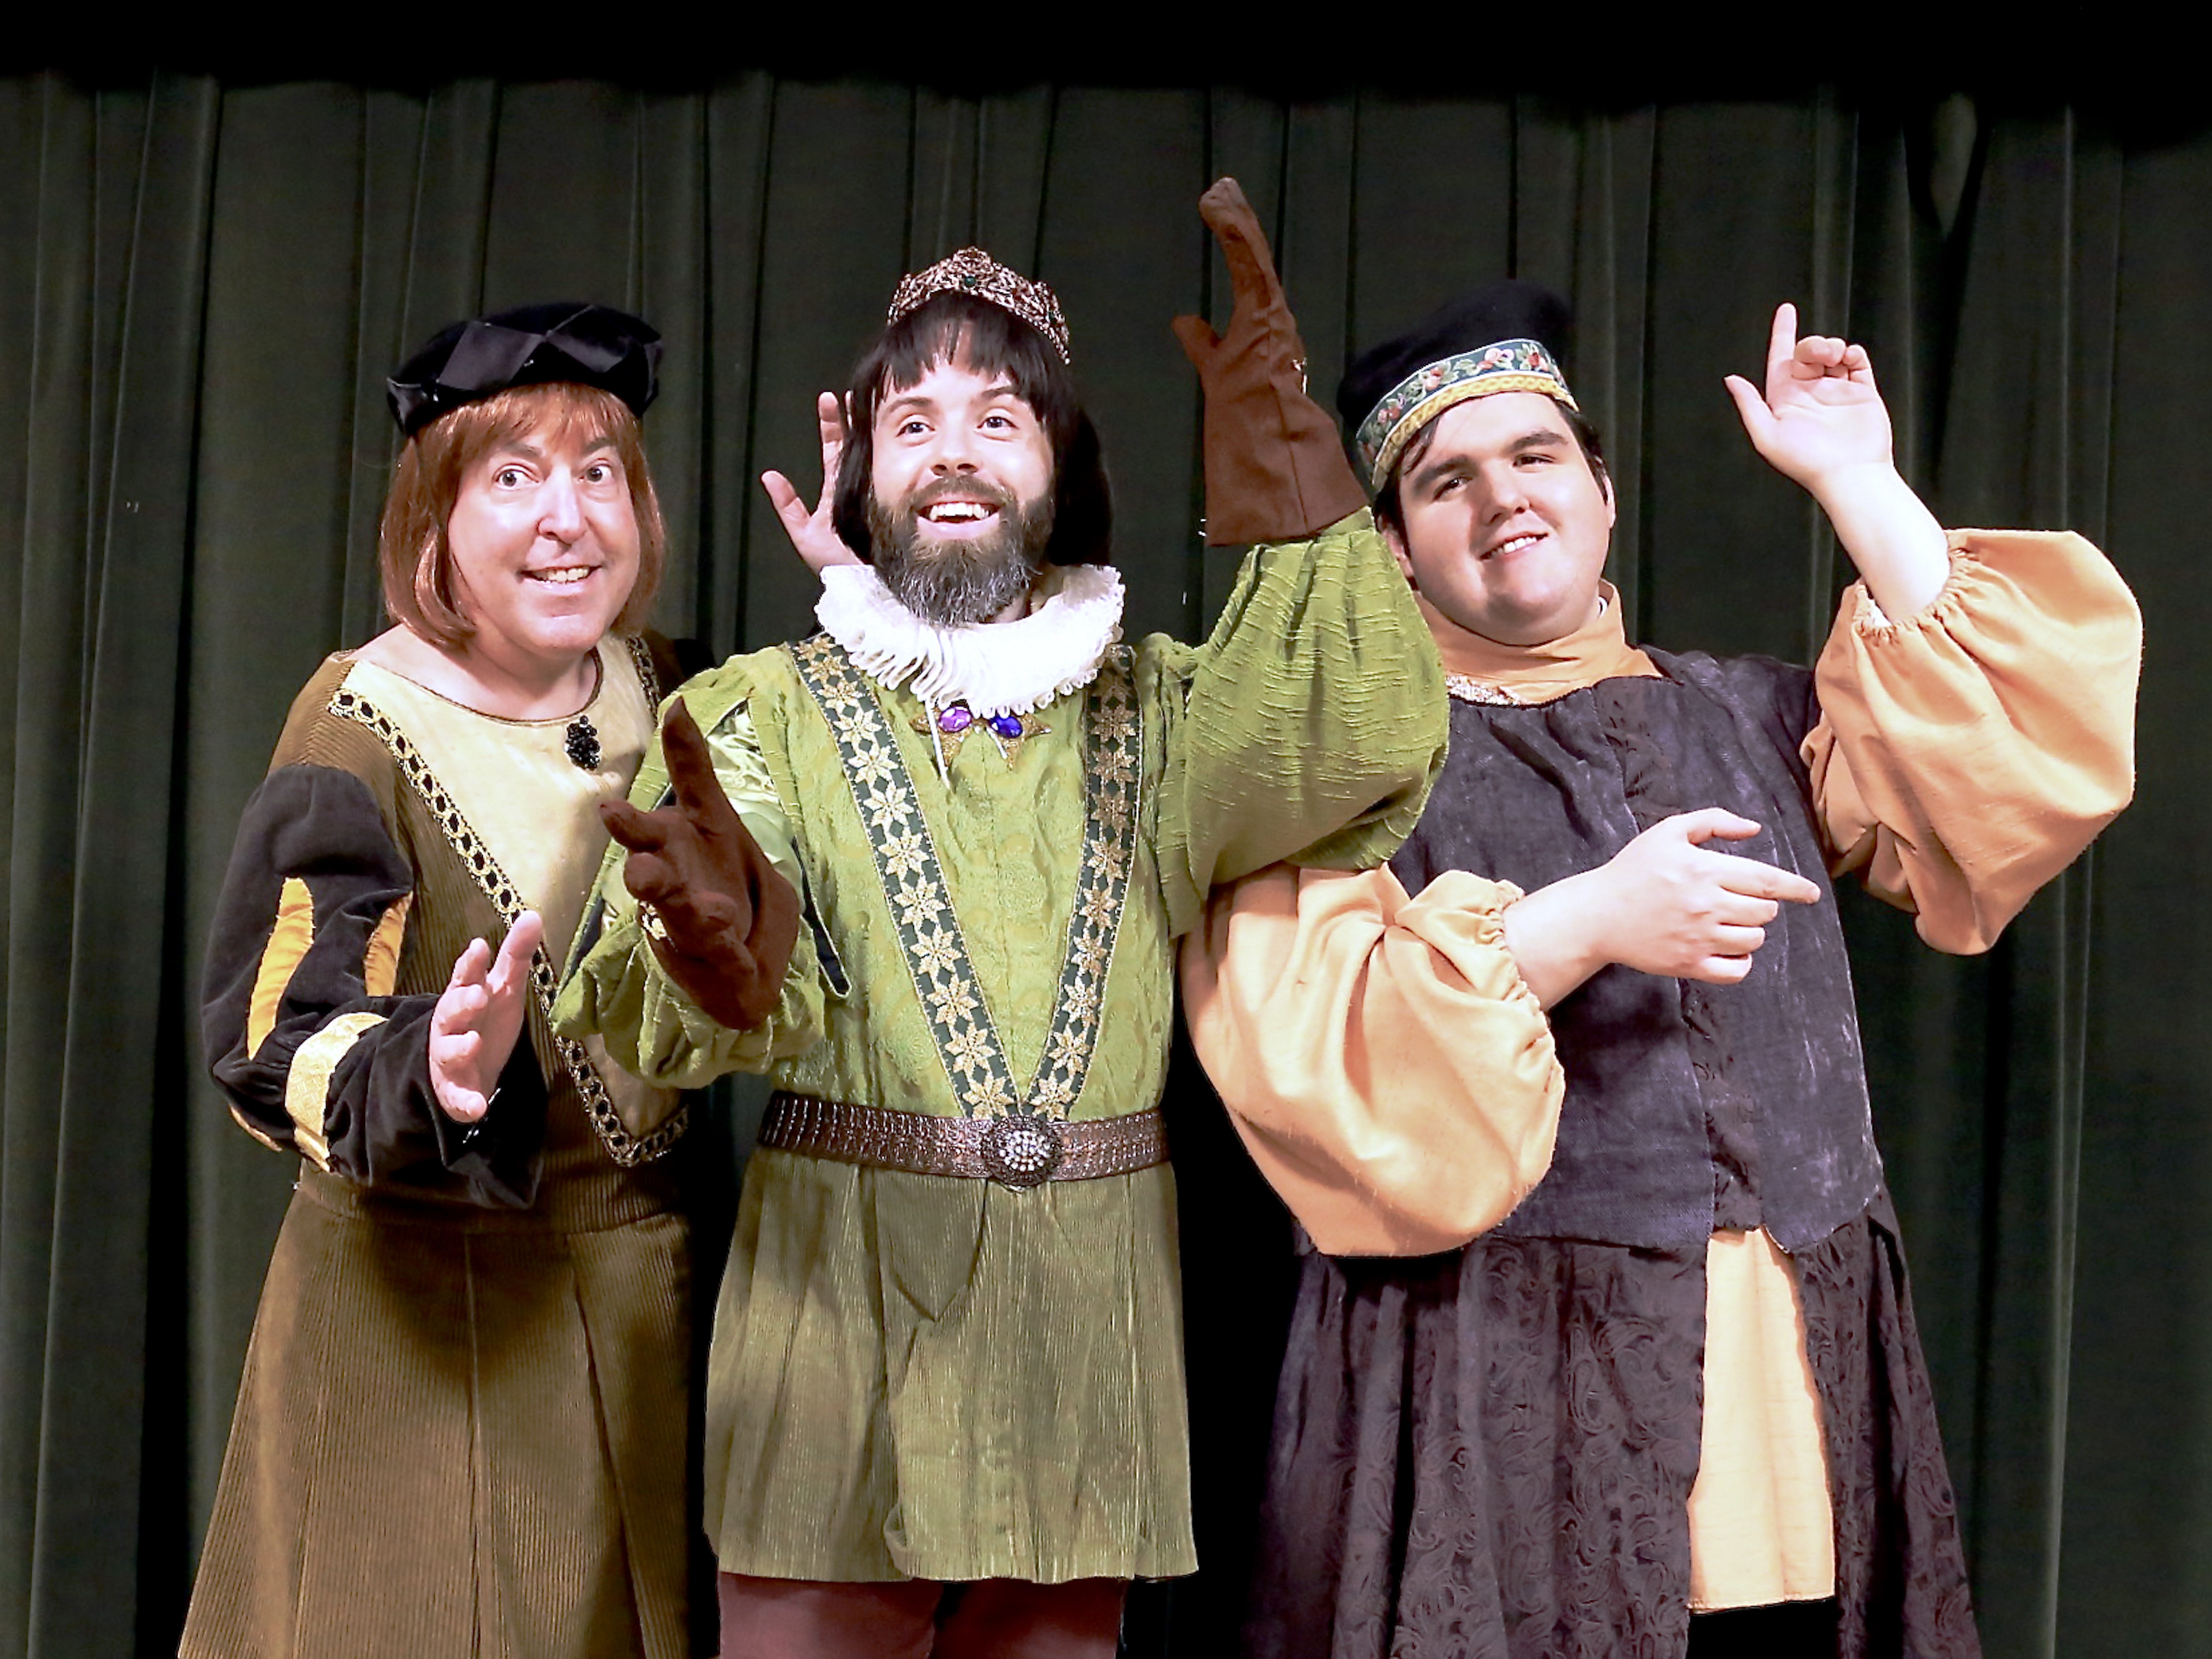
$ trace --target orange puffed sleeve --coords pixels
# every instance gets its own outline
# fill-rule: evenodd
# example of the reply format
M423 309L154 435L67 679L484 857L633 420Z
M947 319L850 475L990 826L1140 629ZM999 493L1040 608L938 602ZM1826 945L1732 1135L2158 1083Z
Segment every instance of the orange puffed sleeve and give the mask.
M1258 1166L1324 1253L1412 1256L1458 1247L1504 1218L1547 1171L1565 1085L1547 1017L1504 947L1498 915L1521 891L1462 872L1446 872L1411 900L1388 866L1358 873L1276 866L1217 891L1182 951L1186 1018L1195 1046Z
M1802 745L1836 872L1861 868L1873 892L1917 914L1919 933L1936 948L1964 954L1988 949L2006 923L2124 808L2132 794L2135 697L2141 659L2141 616L2123 580L2094 545L2071 532L1953 532L1953 570L1928 610L1901 623L1887 620L1857 585L1850 590L1814 674L1823 717Z

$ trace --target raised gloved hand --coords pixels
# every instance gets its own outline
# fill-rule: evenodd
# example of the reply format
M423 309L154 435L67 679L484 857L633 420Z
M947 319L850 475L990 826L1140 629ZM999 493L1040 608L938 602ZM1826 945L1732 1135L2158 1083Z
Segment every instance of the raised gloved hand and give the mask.
M1305 352L1256 217L1235 179L1224 177L1200 197L1200 211L1221 246L1231 277L1233 309L1227 332L1218 337L1202 317L1177 317L1171 326L1199 374L1203 386L1206 540L1217 545L1305 539L1367 504L1333 421L1305 392Z
M675 804L647 812L622 801L605 804L599 811L611 836L630 852L624 866L624 884L640 902L641 922L664 969L703 1012L732 1030L753 1030L774 1012L797 933L800 909L796 894L747 831L715 778L705 738L680 699L672 704L662 729L663 750Z

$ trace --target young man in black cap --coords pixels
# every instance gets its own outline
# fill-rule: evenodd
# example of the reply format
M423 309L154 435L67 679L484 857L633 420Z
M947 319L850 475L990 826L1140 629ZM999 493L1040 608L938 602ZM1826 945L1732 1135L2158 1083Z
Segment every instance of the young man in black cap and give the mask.
M2102 556L2075 536L1942 531L1891 464L1889 422L1861 346L1796 333L1793 307L1776 313L1763 386L1726 382L1758 453L1819 500L1859 571L1817 670L1635 648L1603 572L1615 504L1595 433L1577 409L1560 368L1565 307L1542 289L1507 283L1472 296L1356 363L1340 396L1388 538L1439 644L1452 701L1451 756L1414 835L1376 872L1268 872L1218 897L1184 957L1192 1035L1256 1158L1311 1237L1280 1394L1249 1644L1264 1656L1814 1653L1965 1656L1978 1651L1952 1498L1871 1123L1832 872L1856 869L1941 949L1977 951L2128 799L2140 627L2131 599Z
M825 490L811 514L780 477L767 481L795 543L823 577L820 635L729 662L690 684L631 799L655 810L610 816L631 856L610 873L562 1012L645 1077L684 1086L737 1067L770 1071L778 1086L751 1163L719 1310L708 1382L706 1522L721 1565L723 1655L1112 1655L1127 1583L1193 1571L1171 1185L1158 1109L1172 1013L1171 947L1216 884L1286 856L1358 867L1387 855L1413 822L1444 734L1435 657L1322 412L1303 394L1303 353L1251 212L1226 180L1203 204L1227 256L1237 303L1224 339L1194 319L1177 326L1205 380L1208 536L1259 544L1212 640L1194 648L1156 637L1124 647L1098 441L1074 392L1066 325L1052 292L969 249L904 281L846 397L822 399ZM806 917L789 960L756 947L753 920L796 894Z

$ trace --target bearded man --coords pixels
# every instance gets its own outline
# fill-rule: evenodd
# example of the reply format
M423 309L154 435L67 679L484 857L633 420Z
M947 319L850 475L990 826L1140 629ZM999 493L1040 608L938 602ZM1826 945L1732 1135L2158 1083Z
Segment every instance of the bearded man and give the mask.
M1413 822L1444 737L1437 659L1322 411L1303 394L1303 352L1251 213L1227 180L1201 204L1228 257L1237 308L1225 339L1189 318L1176 326L1204 380L1209 538L1257 545L1209 641L1120 643L1121 586L1107 561L1111 510L1097 437L1074 391L1066 325L1052 293L970 249L904 281L845 396L821 399L825 490L811 514L781 476L764 480L796 544L823 578L821 635L734 659L687 685L631 800L659 810L609 814L629 858L608 873L562 1013L644 1077L684 1087L737 1068L769 1071L778 1087L748 1171L708 1366L705 1519L721 1570L722 1654L1112 1654L1127 1581L1193 1571L1172 1188L1158 1112L1172 1014L1171 946L1217 884L1283 858L1359 868L1388 855Z
M1183 958L1190 1031L1249 1149L1310 1237L1280 1383L1247 1649L1268 1659L1532 1659L1615 1654L1969 1657L1978 1653L1955 1513L1872 1121L1832 874L1856 870L1938 949L1978 951L2129 799L2141 620L2119 576L2078 536L1942 529L1893 465L1889 421L1863 346L1797 333L1792 307L1776 313L1763 384L1726 379L1758 453L1819 501L1858 570L1816 669L1635 647L1603 573L1615 507L1595 433L1567 390L1562 301L1510 283L1464 298L1354 364L1339 396L1389 539L1440 646L1451 701L1451 757L1413 837L1374 872L1267 872L1220 895Z

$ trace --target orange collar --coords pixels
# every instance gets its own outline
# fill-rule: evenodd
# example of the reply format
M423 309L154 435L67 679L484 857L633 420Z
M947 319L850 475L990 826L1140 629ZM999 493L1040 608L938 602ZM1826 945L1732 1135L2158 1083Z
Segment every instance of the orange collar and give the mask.
M1505 646L1466 629L1446 617L1418 592L1415 599L1435 638L1449 679L1472 682L1519 703L1544 702L1608 678L1657 676L1658 671L1641 650L1626 643L1619 594L1610 583L1601 582L1599 611L1588 623L1558 639L1534 646Z

